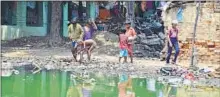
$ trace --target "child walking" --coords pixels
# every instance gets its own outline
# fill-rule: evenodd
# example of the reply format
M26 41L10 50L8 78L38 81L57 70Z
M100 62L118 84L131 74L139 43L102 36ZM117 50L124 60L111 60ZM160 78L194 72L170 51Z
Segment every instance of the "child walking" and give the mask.
M120 31L119 38L119 45L120 51L119 60L119 64L121 62L121 58L124 57L124 62L127 62L128 50L128 37L129 36L125 35L126 31L127 30L123 29Z
M172 53L172 49L174 46L175 51L175 55L173 60L172 63L172 64L176 65L176 61L179 54L180 49L179 51L178 35L179 31L177 27L178 21L177 20L173 20L172 23L172 27L173 28L169 29L168 34L168 51L166 60L166 64L169 64L169 61Z

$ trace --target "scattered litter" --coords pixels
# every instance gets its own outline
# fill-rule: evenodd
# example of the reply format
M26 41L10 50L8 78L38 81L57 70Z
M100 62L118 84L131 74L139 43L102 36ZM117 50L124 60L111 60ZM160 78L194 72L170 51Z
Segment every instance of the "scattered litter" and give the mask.
M14 74L18 75L19 73L19 71L17 70L13 70L14 72Z

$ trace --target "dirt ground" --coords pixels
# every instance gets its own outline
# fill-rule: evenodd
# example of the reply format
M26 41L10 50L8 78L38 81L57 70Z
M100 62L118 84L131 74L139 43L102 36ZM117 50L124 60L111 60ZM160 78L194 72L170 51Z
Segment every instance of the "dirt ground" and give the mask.
M1 47L2 45L1 55L3 59L9 57L8 58L12 57L16 58L17 57L60 57L71 59L72 57L70 50L70 43L69 41L65 41L62 46L54 47L47 47L45 43L47 38L43 37L26 37L28 38L23 38L10 41L2 41ZM100 61L107 61L113 63L118 63L119 48L118 47L118 37L117 35L105 32L97 32L95 36L95 39L97 43L97 47L94 51L92 57L93 59L97 59ZM157 58L134 58L134 63L132 63L136 65L151 66L165 66L165 61L161 61ZM206 62L207 63L200 63L196 64L196 66L201 67L205 67L214 68L212 69L218 68L219 64L214 64ZM186 67L190 66L190 60L180 60L182 61L178 61L178 65Z
M157 71L162 67L167 66L164 61L160 61L160 58L139 58L135 57L133 65L132 63L123 64L118 62L118 58L119 52L117 36L113 34L99 32L96 36L96 41L98 45L92 54L92 58L91 61L84 60L84 64L80 64L74 61L70 49L70 42L66 42L62 45L58 47L45 47L44 42L25 42L18 39L16 43L12 41L8 44L4 43L1 48L2 69L6 69L15 66L21 66L25 64L31 64L41 69L48 69L46 70L54 69L58 69L67 71L78 72L86 71L91 72L99 72L115 74L122 73L126 73L132 75L136 75L139 77L156 77L160 76ZM200 68L207 67L213 69L219 68L219 64L199 63L195 65ZM178 62L178 67L190 67L190 60L182 60ZM214 86L219 85L215 80L210 79ZM18 42L21 41L22 46L18 44L14 46ZM28 39L24 41L29 41ZM87 59L85 55L85 59ZM33 40L36 41L37 39Z

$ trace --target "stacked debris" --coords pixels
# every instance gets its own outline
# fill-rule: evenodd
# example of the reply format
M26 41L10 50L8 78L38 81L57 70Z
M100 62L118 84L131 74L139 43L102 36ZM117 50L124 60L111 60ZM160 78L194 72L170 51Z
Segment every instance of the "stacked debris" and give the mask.
M166 67L161 67L160 70L156 71L158 72L158 74L165 76L172 76L181 77L190 78L188 77L192 78L191 77L198 79L203 78L207 79L212 78L219 78L220 76L220 67L216 69L211 68L213 67L208 67L198 68L197 70L193 71L186 67L175 66L171 67L173 66L164 66Z
M163 48L163 46L165 42L165 37L164 28L161 22L155 19L149 18L141 18L137 17L135 20L135 29L138 34L137 37L136 41L134 45L134 55L137 57L158 57L160 56L160 52Z

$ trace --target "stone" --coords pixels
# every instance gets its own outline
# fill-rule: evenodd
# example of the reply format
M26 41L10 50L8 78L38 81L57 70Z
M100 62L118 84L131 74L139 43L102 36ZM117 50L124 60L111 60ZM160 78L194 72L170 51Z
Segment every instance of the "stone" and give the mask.
M166 37L164 33L160 32L159 31L158 35L160 38L161 39L165 39Z
M146 36L146 39L154 39L159 37L155 34L150 35L152 36Z
M146 28L143 29L142 33L145 33L146 36L151 36L153 33L150 29L146 27Z
M139 34L136 36L138 37L142 40L146 38L145 34L143 33Z
M152 51L152 47L151 49L148 45L144 45L144 50Z
M160 42L160 38L156 38L154 39L150 39L142 40L141 43L147 45L160 45L161 43Z

